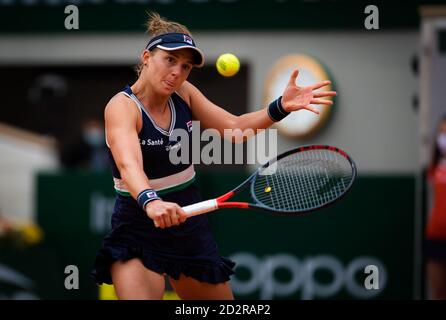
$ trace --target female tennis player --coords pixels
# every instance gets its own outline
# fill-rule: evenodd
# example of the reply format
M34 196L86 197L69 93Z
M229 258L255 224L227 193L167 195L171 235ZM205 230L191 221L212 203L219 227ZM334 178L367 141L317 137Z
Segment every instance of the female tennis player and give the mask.
M151 13L147 25L151 38L142 54L138 69L138 80L113 97L105 108L106 137L112 163L114 182L117 195L112 221L112 230L104 239L103 244L97 254L92 275L97 283L113 283L119 299L162 299L165 288L164 276L168 276L172 286L181 299L234 299L229 283L230 276L233 272L234 262L220 256L206 214L188 218L180 207L201 201L199 192L194 183L195 172L192 164L172 164L169 160L169 149L178 142L169 141L169 134L175 129L185 129L191 135L191 120L199 120L203 128L215 128L223 135L225 129L265 129L291 112L303 109L318 113L310 104L332 105L332 101L324 98L336 95L335 91L314 92L331 83L327 80L307 87L298 87L295 82L299 71L294 71L282 96L261 110L238 116L233 115L210 101L193 85L186 80L192 69L204 65L204 55L196 45L189 30L181 24L164 19L155 13Z

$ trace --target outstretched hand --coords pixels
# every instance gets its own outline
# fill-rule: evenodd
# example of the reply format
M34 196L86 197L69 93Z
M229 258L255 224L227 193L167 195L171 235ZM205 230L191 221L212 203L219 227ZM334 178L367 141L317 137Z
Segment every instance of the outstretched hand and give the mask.
M292 74L290 78L289 82L282 96L281 103L285 111L290 112L305 109L315 113L319 114L318 110L310 106L311 104L318 105L328 105L330 106L334 103L330 100L320 98L331 97L336 96L336 91L321 91L315 92L313 91L328 85L332 82L328 80L319 82L308 86L302 87L296 86L296 81L299 71L295 70Z

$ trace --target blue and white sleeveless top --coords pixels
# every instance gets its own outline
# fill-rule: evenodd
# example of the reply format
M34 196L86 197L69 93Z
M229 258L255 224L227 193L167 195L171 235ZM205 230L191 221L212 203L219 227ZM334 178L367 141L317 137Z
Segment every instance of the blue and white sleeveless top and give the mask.
M133 92L129 85L121 92L133 100L140 110L142 117L142 128L138 135L142 154L144 171L149 179L149 185L161 195L166 193L180 190L185 188L193 182L195 178L195 173L193 165L191 161L192 123L192 114L188 105L177 93L173 93L167 102L171 112L171 121L169 129L167 131L157 125L148 112ZM112 165L112 171L115 185L115 189L119 194L126 195L130 195L111 153L110 149L108 149ZM189 141L189 150L185 150L181 149L181 138L178 138L173 141L169 140L173 130L184 130L183 135L187 133ZM188 152L188 163L173 164L169 156L171 150L180 156L182 152Z

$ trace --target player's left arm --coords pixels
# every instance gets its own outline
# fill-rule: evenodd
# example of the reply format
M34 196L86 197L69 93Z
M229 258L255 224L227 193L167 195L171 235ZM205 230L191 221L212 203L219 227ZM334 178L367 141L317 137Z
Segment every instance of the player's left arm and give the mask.
M229 112L210 101L203 93L193 85L186 81L178 92L187 99L193 115L194 119L199 120L201 128L212 128L217 130L222 137L231 139L234 142L241 142L247 139L247 137L236 136L228 137L223 130L227 129L232 129L235 134L234 129L239 129L243 131L246 129L262 129L267 128L273 124L273 122L269 117L265 109L237 116Z
M185 97L191 108L194 118L200 121L202 127L207 128L214 128L220 133L222 137L229 138L223 134L225 129L239 129L243 132L247 129L252 129L255 131L259 129L265 129L271 126L275 122L269 117L267 108L237 116L230 113L213 103L208 99L193 85L186 81L179 90L181 95ZM298 73L297 69L291 76L288 84L283 94L281 102L284 109L289 112L305 109L313 112L318 113L317 109L311 107L310 104L320 104L331 105L333 101L329 100L319 99L322 97L333 96L337 93L333 91L316 92L312 91L330 84L330 81L323 81L307 87L298 87L295 83ZM249 135L240 135L240 131L232 131L237 134L231 137L233 142L241 142L247 139Z

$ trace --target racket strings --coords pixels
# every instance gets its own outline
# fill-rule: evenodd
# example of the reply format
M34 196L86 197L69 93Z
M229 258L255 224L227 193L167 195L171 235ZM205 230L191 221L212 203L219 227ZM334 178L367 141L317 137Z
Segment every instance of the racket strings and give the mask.
M276 210L293 212L310 210L319 207L334 200L342 195L350 185L354 176L354 171L350 162L347 158L337 152L324 149L315 149L291 154L281 159L260 171L254 183L253 189L255 198L261 203Z

